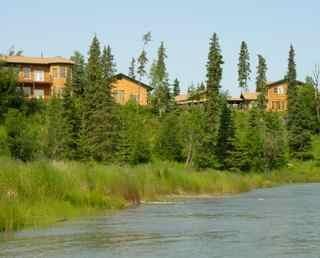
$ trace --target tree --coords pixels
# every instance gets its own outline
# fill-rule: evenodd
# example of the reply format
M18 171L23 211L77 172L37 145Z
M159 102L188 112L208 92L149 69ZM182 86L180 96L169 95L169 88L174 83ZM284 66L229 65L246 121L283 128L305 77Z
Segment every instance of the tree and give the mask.
M235 150L235 131L232 111L231 110L228 106L226 99L223 102L220 115L220 124L218 132L216 152L217 157L220 164L223 169L228 169L232 167L232 161L231 161L233 153Z
M146 74L146 65L148 62L147 53L145 49L147 45L151 40L152 36L151 37L151 32L147 32L149 33L144 34L142 38L143 44L142 50L137 60L138 65L137 69L137 73L139 76L139 80L142 80Z
M164 114L169 111L171 105L172 100L170 95L169 82L168 74L165 61L167 57L165 47L162 41L158 50L158 54L157 58L152 65L150 73L151 79L151 85L154 90L152 98L152 104L155 111L160 117Z
M137 103L129 101L126 105L119 107L120 126L119 141L117 155L118 162L122 164L128 163L132 165L136 165L142 163L150 162L151 156L150 143L146 127L148 121L144 111Z
M239 87L245 91L246 93L248 90L248 82L250 79L251 70L250 67L250 58L248 49L247 45L245 41L242 41L241 44L239 56L238 71L238 77Z
M5 120L5 126L7 134L7 140L6 138L8 148L12 158L17 159L24 161L30 161L34 159L38 148L36 131L32 129L31 124L23 113L15 109L10 109L7 114Z
M178 117L177 112L171 112L166 115L161 122L159 131L156 144L156 151L161 159L173 161L182 161L182 147L179 138L179 130L180 130L178 122L177 124Z
M116 149L116 131L117 121L114 110L114 101L111 94L112 82L112 78L114 70L114 62L110 47L104 49L102 57L101 56L100 43L95 35L90 46L87 68L88 85L85 92L85 96L83 106L83 113L81 139L82 147L84 152L83 154L85 158L93 159L98 161L109 162L113 160Z
M180 83L178 79L177 78L174 80L173 87L173 95L174 97L180 95Z
M214 33L210 41L209 47L209 51L207 65L207 100L205 108L206 108L206 118L204 124L204 128L205 134L203 138L202 147L202 151L198 152L198 157L202 157L198 161L198 166L203 167L213 167L215 162L216 146L217 134L219 126L220 99L219 92L221 85L222 74L223 70L222 66L224 62L223 59L217 34Z
M311 136L309 128L305 128L304 117L304 112L303 103L299 100L297 84L296 78L297 76L295 58L295 52L293 47L291 44L290 48L288 62L288 71L287 75L288 85L288 116L287 120L288 134L288 141L290 154L292 157L304 159L310 156L309 152L311 148Z
M135 71L136 67L135 69L136 62L135 58L132 58L131 61L130 65L129 70L128 76L134 79L135 79L136 75L135 76Z
M6 67L4 63L0 63L0 121L2 120L10 108L21 109L24 103L23 95L21 90L19 89L17 81L18 75L17 71L13 68L9 67Z
M319 134L320 130L320 91L320 65L316 65L314 70L313 73L312 80L312 84L314 87L315 96L316 106L317 127L317 131Z
M266 109L266 100L267 88L266 83L267 85L267 79L266 75L267 69L266 61L264 57L258 54L257 78L256 76L256 92L258 92L260 93L258 97L258 107L263 110Z
M62 127L62 146L61 156L65 159L73 160L80 158L80 140L81 120L81 116L78 98L76 96L71 79L71 75L68 73L66 84L62 96L62 100L61 107L62 105L61 116L61 123L60 127Z
M75 95L75 97L83 97L84 95L86 84L86 69L84 56L79 52L75 51L73 55L72 55L70 59L74 62L74 64L72 68L72 90Z

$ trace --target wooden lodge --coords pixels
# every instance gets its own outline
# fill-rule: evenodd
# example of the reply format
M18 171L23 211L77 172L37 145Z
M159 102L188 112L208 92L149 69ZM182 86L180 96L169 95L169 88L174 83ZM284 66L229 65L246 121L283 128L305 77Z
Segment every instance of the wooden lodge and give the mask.
M68 59L61 57L38 57L16 56L1 56L0 60L8 65L18 68L18 81L23 91L24 95L28 98L32 98L47 99L54 95L60 95L66 83L67 75L71 70L74 62ZM148 105L149 92L153 89L146 84L124 74L120 73L115 76L113 86L112 93L117 103L124 104L131 100L135 101L141 105Z

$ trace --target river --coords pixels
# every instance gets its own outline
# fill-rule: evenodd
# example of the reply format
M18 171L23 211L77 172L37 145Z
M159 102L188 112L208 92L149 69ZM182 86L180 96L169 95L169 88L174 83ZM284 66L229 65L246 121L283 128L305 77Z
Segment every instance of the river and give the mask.
M269 189L263 189L231 197L180 200L170 203L159 203L147 204L125 210L112 215L86 218L57 224L49 228L21 231L9 236L0 234L0 257L31 257L62 258L66 257L79 258L118 258L122 257L143 258L192 258L222 257L235 258L320 258L320 184L307 184L280 187Z

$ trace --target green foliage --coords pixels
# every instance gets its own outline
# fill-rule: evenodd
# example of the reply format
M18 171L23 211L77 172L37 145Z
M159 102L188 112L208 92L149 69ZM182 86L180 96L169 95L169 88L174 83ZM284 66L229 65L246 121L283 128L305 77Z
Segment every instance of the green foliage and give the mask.
M311 157L309 153L308 153L311 149L311 139L310 124L307 113L311 110L307 107L311 104L302 102L308 99L303 96L299 93L296 78L297 74L296 70L295 57L295 52L292 44L290 47L288 63L288 71L287 75L288 83L288 119L287 123L288 129L288 138L290 155L295 158L304 159Z
M178 79L177 78L174 80L173 87L173 95L174 97L180 95L180 83Z
M134 79L136 78L135 72L136 70L135 65L136 67L136 62L135 58L132 58L130 64L129 69L128 76Z
M10 109L5 118L5 122L6 134L7 134L6 139L7 144L11 157L24 161L29 161L34 159L38 150L38 145L36 131L32 128L32 124L26 117L23 113L18 111L14 109Z
M267 69L266 61L264 57L258 54L257 78L256 76L256 92L258 92L260 93L258 97L258 106L261 110L265 110L266 109L267 99L266 101L267 89L267 79L266 75Z
M0 62L0 122L1 122L8 111L8 109L13 108L18 109L22 108L23 104L24 104L23 97L21 90L19 90L17 83L17 77L18 75L17 70L11 67L6 67L5 64Z
M172 101L169 86L169 81L168 74L165 62L167 57L165 47L162 41L158 51L158 55L156 61L152 65L150 73L151 81L151 85L154 90L151 102L155 112L161 117L162 116L169 111L172 105Z
M250 67L250 58L248 49L247 44L245 41L242 41L241 44L239 56L238 69L238 77L239 87L245 91L248 91L248 82L250 79L251 70Z
M162 119L159 131L157 138L156 146L155 147L160 159L172 161L182 161L182 147L179 139L180 125L177 123L178 119L178 113L172 112L163 117Z
M113 160L116 149L116 145L115 145L118 123L114 108L115 106L111 92L113 75L115 70L113 58L110 47L104 49L102 56L101 57L100 44L96 36L95 36L90 47L87 69L88 84L86 88L85 95L82 106L83 113L82 118L81 143L84 159L91 159L104 162Z
M84 56L79 52L75 51L71 59L74 63L73 67L72 68L72 85L73 91L76 97L83 97L84 95L86 84L86 69Z
M205 121L202 123L205 133L203 136L202 143L199 152L199 166L204 167L213 167L216 162L215 153L216 155L216 144L217 136L219 125L220 101L219 90L221 86L222 72L223 56L222 56L219 42L218 37L216 33L214 33L210 41L209 47L209 51L207 65L207 92L206 113Z
M223 169L228 169L232 167L233 165L231 160L233 154L235 150L235 131L232 111L231 110L228 106L228 104L226 100L224 100L222 105L222 109L220 115L220 124L218 132L217 142L216 149L216 155L218 158L218 160L221 165Z
M148 111L141 107L135 102L129 102L125 106L119 107L120 125L120 132L118 142L118 148L117 152L118 160L121 164L127 164L136 165L142 163L146 163L150 161L151 157L151 151L150 140L148 136L147 127L148 115Z

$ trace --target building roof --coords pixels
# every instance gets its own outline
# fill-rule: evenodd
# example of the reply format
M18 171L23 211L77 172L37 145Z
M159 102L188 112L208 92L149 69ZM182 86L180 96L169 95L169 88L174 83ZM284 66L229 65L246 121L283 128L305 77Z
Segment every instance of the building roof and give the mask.
M59 56L55 57L38 57L18 56L0 56L0 60L1 60L8 63L17 64L41 64L45 65L52 64L74 64L74 62L69 59L62 57Z
M241 102L244 100L240 97L228 97L227 100L229 102Z
M128 80L141 86L145 88L150 91L153 89L152 87L142 82L130 77L131 76L126 75L122 73L118 73L120 74L115 75L115 78L119 80L124 79Z
M241 98L243 98L245 100L253 101L257 100L259 93L257 92L244 92L246 93L241 93L240 99Z
M288 81L287 79L283 79L276 81L272 82L268 82L267 85L268 87L276 85L282 84ZM296 79L296 83L300 85L304 84L304 82L297 80Z

